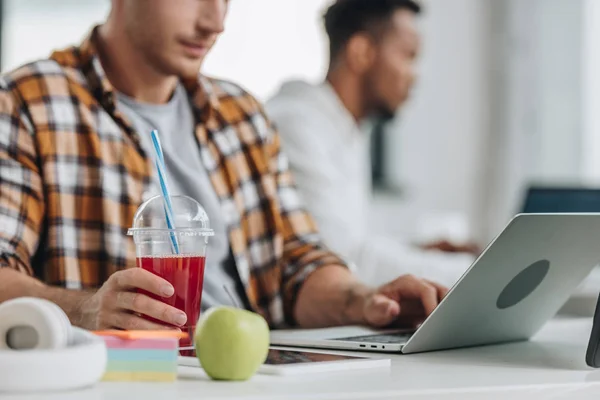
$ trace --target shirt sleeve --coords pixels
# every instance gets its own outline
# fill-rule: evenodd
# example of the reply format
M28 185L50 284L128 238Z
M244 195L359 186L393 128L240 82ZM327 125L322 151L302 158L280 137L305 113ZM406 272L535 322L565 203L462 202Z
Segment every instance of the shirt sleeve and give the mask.
M282 151L280 135L272 125L270 129L272 134L267 145L267 151L270 162L270 167L276 177L276 182L282 225L283 238L282 283L284 310L286 321L289 325L297 325L294 316L294 309L299 291L309 275L320 267L332 265L339 265L348 268L348 263L324 245L322 241L313 218L305 208L296 186L295 181L289 168L289 162L286 154ZM265 120L269 121L267 117L263 114Z
M36 148L33 137L33 128L27 115L16 99L13 93L0 84L0 267L8 267L27 274L33 276L34 272L31 263L31 258L38 245L40 232L43 224L44 206L42 182L38 165Z

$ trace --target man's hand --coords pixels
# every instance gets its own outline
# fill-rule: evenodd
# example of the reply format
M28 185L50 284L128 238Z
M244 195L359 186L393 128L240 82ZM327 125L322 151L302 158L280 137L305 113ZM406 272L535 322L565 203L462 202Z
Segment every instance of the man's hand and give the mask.
M481 249L478 245L474 243L470 243L456 244L446 240L438 241L418 246L424 250L430 250L439 251L447 253L466 253L477 256L481 253Z
M436 283L408 275L399 278L381 287L365 297L363 309L364 318L368 325L378 328L394 325L408 327L415 327L424 321L427 316L432 313L442 299L446 296L448 289Z
M303 328L315 328L350 325L366 325L377 328L386 327L390 325L414 327L422 322L437 306L448 290L441 285L409 275L401 277L375 290L361 283L348 269L341 266L334 265L324 267L312 273L301 288L296 304L295 316L299 326Z
M80 306L80 321L75 321L77 325L90 330L116 329L139 330L159 330L174 329L185 324L187 318L185 313L160 301L138 292L138 288L161 297L170 298L174 293L174 288L168 281L138 267L114 273L97 292L83 301ZM149 316L160 323L150 321L142 316Z

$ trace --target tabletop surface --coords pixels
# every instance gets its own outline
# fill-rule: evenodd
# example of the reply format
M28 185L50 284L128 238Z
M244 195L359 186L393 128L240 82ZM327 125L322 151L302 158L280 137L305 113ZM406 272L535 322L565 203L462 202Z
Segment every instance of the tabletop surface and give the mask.
M512 398L540 398L550 394L553 399L600 398L600 372L585 365L585 353L592 323L591 318L558 318L549 322L531 341L518 343L409 355L369 354L374 357L392 358L391 368L361 370L281 377L277 376L257 375L247 382L213 382L198 368L180 367L180 380L174 384L101 383L92 388L68 393L8 396L0 396L1 400L71 400L114 400L138 398L146 400L163 399L220 399L237 398L266 400L271 398L296 399L387 399L395 398L444 399Z

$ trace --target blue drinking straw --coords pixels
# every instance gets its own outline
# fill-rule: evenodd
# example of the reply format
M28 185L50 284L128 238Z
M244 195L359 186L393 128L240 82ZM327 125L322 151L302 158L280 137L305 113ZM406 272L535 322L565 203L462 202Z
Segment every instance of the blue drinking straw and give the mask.
M166 168L162 149L157 130L152 130L151 135L156 157L156 162L155 162L158 174L161 190L167 226L169 230L174 230L174 215L166 177ZM175 254L180 254L179 247L175 233L171 231L170 235L173 248Z

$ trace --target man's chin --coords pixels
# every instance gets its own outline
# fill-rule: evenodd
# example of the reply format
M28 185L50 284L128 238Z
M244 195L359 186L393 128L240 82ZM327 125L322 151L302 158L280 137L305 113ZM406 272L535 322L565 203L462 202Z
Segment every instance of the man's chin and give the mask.
M176 75L185 80L193 79L197 79L201 69L202 61L197 61L193 62L183 62L178 65L173 67L173 75Z
M185 79L197 79L201 69L201 65L196 68L190 68L182 70L182 72L178 75L182 78Z

